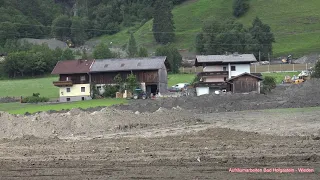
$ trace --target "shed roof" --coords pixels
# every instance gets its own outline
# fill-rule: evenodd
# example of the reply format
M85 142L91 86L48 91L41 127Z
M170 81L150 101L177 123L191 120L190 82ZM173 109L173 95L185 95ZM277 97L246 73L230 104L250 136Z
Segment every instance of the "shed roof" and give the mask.
M120 71L141 70L150 70L161 69L163 66L165 62L166 58L166 56L159 56L155 57L135 58L115 59L104 59L96 60L91 69L90 72L103 72Z
M227 80L227 82L229 82L242 76L247 75L251 76L260 80L263 80L263 78L249 73L245 72L246 73L243 73L239 75L234 77Z
M66 60L64 61L59 61L56 65L51 74L75 74L88 73L90 72L90 68L92 65L94 61L95 60Z
M200 55L196 56L196 63L209 63L207 62L214 63L214 62L221 63L228 63L245 62L249 62L247 63L255 62L257 61L254 55L252 54L232 54L230 55Z

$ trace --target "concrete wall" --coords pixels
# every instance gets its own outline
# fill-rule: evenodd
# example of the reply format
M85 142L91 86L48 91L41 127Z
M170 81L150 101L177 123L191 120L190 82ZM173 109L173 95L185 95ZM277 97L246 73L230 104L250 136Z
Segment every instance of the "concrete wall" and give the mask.
M90 84L74 84L73 86L69 87L60 87L59 93L60 97L64 97L81 96L90 96ZM81 87L85 87L85 92L81 92ZM67 88L70 88L70 92L67 92Z
M236 71L231 71L231 68L230 70L231 74L230 72L231 76L236 76L246 72L249 73L250 73L250 64L230 64L230 68L232 66L236 66Z
M62 96L64 97L60 97L59 100L61 102L71 102L78 101L82 101L82 98L84 98L84 100L90 100L92 99L91 96ZM70 101L67 101L67 98L70 98Z
M160 93L165 93L167 92L168 84L168 79L167 70L164 64L161 69L158 70L159 79L158 88Z

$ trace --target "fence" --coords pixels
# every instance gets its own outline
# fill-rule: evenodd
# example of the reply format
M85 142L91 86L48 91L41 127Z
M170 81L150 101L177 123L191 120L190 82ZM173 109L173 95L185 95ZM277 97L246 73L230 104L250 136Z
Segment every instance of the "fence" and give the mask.
M312 64L274 64L272 65L251 65L250 70L253 73L274 72L295 72L309 69L310 68L314 65ZM201 72L203 71L203 67L181 67L180 70L181 73L194 73Z

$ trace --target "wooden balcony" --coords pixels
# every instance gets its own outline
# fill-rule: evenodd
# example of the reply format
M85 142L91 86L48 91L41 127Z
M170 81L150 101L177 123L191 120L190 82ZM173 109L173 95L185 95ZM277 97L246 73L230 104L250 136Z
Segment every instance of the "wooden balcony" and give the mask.
M220 75L227 76L229 75L229 72L227 71L213 71L211 72L202 72L198 73L198 76L201 77L207 77Z
M225 82L199 82L195 84L195 87L214 87L227 88L227 85L229 85Z
M55 81L53 82L54 86L61 87L68 87L73 86L73 82L71 81Z

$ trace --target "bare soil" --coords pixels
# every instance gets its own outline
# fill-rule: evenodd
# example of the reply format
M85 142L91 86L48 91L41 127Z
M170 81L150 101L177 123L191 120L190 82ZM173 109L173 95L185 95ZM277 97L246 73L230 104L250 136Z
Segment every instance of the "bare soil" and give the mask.
M127 106L121 106L85 111L74 109L69 112L51 113L44 112L26 116L16 116L0 112L0 179L55 179L59 180L70 179L181 179L269 179L320 179L320 112L319 108L262 110L289 107L305 107L316 106L320 98L319 87L320 83L310 81L301 86L279 87L270 94L266 95L259 95L255 94L193 97L160 100L134 101ZM230 168L255 169L261 169L262 172L229 172ZM292 168L295 172L285 173L275 172L276 168L285 169ZM309 173L300 173L298 168L309 168L315 172ZM271 169L271 172L264 172L265 168Z

